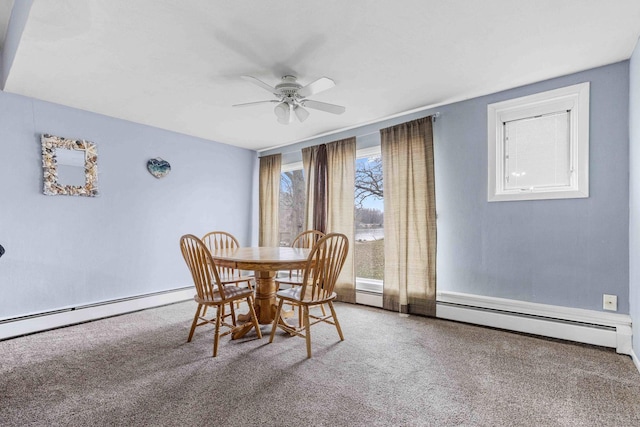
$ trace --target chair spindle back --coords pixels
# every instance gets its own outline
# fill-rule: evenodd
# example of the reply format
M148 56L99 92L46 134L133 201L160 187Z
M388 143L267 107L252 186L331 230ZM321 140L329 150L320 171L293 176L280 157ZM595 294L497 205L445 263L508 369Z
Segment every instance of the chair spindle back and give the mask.
M210 252L201 239L191 234L186 234L180 238L181 251L185 261L192 275L194 284L199 297L204 300L214 300L214 292L218 291L221 297L225 299L224 288L221 283L216 266Z
M291 248L312 248L317 242L321 238L325 235L323 232L316 230L307 230L302 232L296 236L291 244ZM289 270L288 274L290 279L298 278L298 280L302 277L304 272L303 269L298 269L296 270Z
M339 275L345 262L349 247L349 243L347 238L344 234L338 233L330 233L319 239L312 249L309 255L304 272L304 278L302 283L301 298L305 301L309 301L322 300L327 298L332 294Z
M220 249L224 248L233 249L240 246L238 240L230 233L222 231L212 231L203 236L201 240L212 253L216 249ZM225 278L239 277L242 273L240 271L229 267L223 267L217 266L219 275Z

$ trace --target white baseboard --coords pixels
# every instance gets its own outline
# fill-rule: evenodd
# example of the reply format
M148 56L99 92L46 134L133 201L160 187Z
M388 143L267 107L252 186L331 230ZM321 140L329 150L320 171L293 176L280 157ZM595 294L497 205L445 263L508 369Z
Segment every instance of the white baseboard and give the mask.
M436 317L444 319L486 326L601 346L615 348L618 353L632 355L632 340L631 317L627 315L541 304L515 300L452 292L437 292ZM357 291L356 296L356 303L382 308L382 293Z
M526 333L613 348L619 353L631 355L632 347L631 317L627 315L535 303L452 292L437 292L437 317L452 320Z
M632 348L630 355L638 371L640 372L640 361L635 353Z
M195 293L195 288L191 287L139 296L83 306L19 317L0 321L0 340L70 325L135 311L192 299Z
M359 304L381 308L383 308L382 294L377 292L361 291L356 291L356 303Z
M437 299L436 316L440 318L578 342L614 348L618 353L630 355L640 372L640 363L632 348L631 318L627 315L525 302L514 300L451 292L438 292ZM189 287L169 291L55 311L0 321L0 340L139 310L192 299L194 294L193 287ZM356 303L382 308L382 293L356 292Z

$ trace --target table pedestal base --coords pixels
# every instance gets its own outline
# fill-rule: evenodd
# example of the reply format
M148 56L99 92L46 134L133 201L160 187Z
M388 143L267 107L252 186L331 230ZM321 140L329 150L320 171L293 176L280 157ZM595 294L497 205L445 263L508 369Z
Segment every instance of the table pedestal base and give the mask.
M277 311L276 298L277 287L275 281L276 271L255 271L256 291L254 307L259 324L272 324ZM232 334L232 339L239 339L248 333L253 327L250 314L242 314L237 316L237 320L241 324L235 328ZM281 317L280 322L286 323L285 319L294 315L293 311L287 311Z

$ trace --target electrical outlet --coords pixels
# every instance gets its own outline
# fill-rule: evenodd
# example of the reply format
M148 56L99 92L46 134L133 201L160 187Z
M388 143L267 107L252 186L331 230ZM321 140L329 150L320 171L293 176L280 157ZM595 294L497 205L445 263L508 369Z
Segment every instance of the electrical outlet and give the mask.
M603 294L603 309L606 310L613 311L617 311L617 297L618 296L614 295Z

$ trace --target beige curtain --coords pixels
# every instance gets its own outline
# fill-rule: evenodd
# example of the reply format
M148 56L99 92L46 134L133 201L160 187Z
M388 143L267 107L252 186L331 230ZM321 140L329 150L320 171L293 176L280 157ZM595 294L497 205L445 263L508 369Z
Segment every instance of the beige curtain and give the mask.
M384 206L385 260L383 298L384 309L400 312L436 316L436 222L432 122L431 117L424 118L381 130L381 146L384 182Z
M354 221L355 163L356 144L355 137L322 145L309 147L302 149L303 165L307 190L305 224L306 229L314 229L325 232L339 232L345 234L349 239L350 247L348 256L335 288L339 301L355 303L355 272L353 255L355 230Z
M279 246L279 197L281 174L281 153L260 158L259 175L259 246Z
M335 291L338 295L338 300L346 302L355 303L355 268L354 264L355 212L354 202L355 194L355 176L356 138L349 138L327 144L327 232L336 232L345 234L349 240L349 250L346 260L335 287Z

